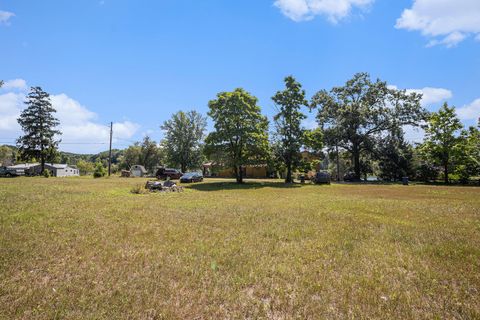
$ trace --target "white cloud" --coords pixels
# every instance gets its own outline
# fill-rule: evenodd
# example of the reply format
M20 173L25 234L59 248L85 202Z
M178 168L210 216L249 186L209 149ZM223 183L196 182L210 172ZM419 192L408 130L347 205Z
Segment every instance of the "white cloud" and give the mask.
M474 35L478 39L480 36L480 0L414 0L413 6L409 9L405 9L396 23L396 28L412 31L419 31L425 36L431 39L428 46L443 45L450 47L456 46L470 35Z
M15 14L11 12L5 11L0 10L0 24L9 25L9 19L15 16Z
M5 132L7 133L16 131L18 128L17 118L20 115L21 109L18 107L22 105L24 99L24 95L10 92L2 95L0 95L0 133ZM3 136L0 134L0 140L7 138L12 138L9 135Z
M319 15L325 16L331 23L337 23L341 20L349 16L354 8L365 10L375 1L373 0L275 0L274 5L280 9L285 16L295 21L302 21L309 20Z
M19 89L25 89L27 86L26 81L22 79L12 79L14 80L10 80L6 81L2 87L2 89L6 90Z
M445 101L453 97L452 91L442 88L438 88L426 87L422 89L406 89L406 93L417 93L422 94L422 98L421 102L422 106L426 107L433 104ZM397 85L390 85L389 88L398 89Z
M474 101L470 104L457 109L456 112L458 116L461 120L478 120L480 117L480 98Z
M438 88L426 87L422 89L407 89L407 93L413 93L413 92L422 94L423 96L421 103L425 107L430 105L433 104L445 101L452 98L453 94L450 90L442 88Z
M53 106L57 111L56 116L60 122L59 130L62 132L61 138L64 143L60 145L60 149L64 151L79 152L89 153L102 151L108 148L110 129L108 125L99 123L97 114L89 110L77 101L64 94L51 95L51 101ZM21 134L21 129L17 122L19 116L24 107L25 93L20 93L8 92L0 95L0 138L10 140L17 137ZM114 123L113 127L114 135L114 143L119 139L131 139L137 132L140 126L129 121ZM9 143L14 144L13 140Z

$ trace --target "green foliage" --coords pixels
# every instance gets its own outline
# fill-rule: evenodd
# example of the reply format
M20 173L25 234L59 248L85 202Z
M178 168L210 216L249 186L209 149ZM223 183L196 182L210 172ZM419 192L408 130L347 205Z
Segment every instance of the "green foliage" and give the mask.
M162 145L166 153L167 162L171 166L176 167L180 166L183 173L190 169L198 169L202 163L202 142L205 136L205 132L207 124L206 118L196 111L191 111L187 112L179 111L172 116L170 120L165 121L161 128L164 131L165 135Z
M405 141L403 130L398 127L392 129L386 136L378 140L375 150L375 159L378 160L379 173L379 177L385 180L393 181L400 180L406 176L413 176L414 173L413 168L413 147Z
M134 165L140 164L142 156L141 157L142 152L142 148L138 142L133 145L128 147L125 151L123 156L121 160L121 167L128 170Z
M162 148L159 148L156 142L152 140L149 136L145 136L142 142L137 142L132 145L125 150L119 160L119 168L128 170L134 165L142 165L151 173L155 172L156 167L162 163L164 156Z
M445 183L449 183L449 173L454 170L455 161L458 160L461 154L462 144L461 138L458 135L458 131L463 127L455 112L455 107L449 107L446 102L440 109L439 111L431 114L425 127L425 139L420 149L424 159L428 162L442 167Z
M427 162L423 162L417 167L416 171L415 176L417 180L425 182L429 182L434 181L438 178L439 172L438 167Z
M417 125L425 116L425 112L420 105L421 95L414 93L409 94L404 90L399 90L388 87L387 83L379 80L372 82L368 73L358 73L342 87L335 87L329 92L323 90L314 95L311 102L311 108L318 108L317 120L324 131L325 141L329 147L338 146L351 154L353 159L353 165L356 178L360 179L362 169L361 161L362 153L371 153L376 140L379 136L395 127L399 127L406 124Z
M218 94L216 99L209 102L209 116L214 120L214 131L211 132L206 139L206 143L205 152L207 156L214 156L222 161L223 164L233 169L238 183L242 183L243 179L241 167L248 164L264 161L268 156L268 121L266 117L261 114L261 109L257 104L258 99L242 89L237 89L232 92L223 92Z
M454 173L458 175L461 182L466 184L471 177L480 177L480 129L471 126L468 130L462 130L461 134L459 138L459 142L456 146L457 164Z
M278 92L272 98L277 107L279 112L274 117L276 131L275 136L277 150L277 154L285 164L287 172L285 183L293 183L292 171L296 170L300 164L300 149L305 141L305 131L300 122L307 117L301 111L302 106L307 106L308 102L305 98L305 93L300 83L296 81L294 77L289 76L285 78L286 89Z
M321 128L315 128L317 129L305 130L304 135L304 144L305 148L316 154L318 154L322 152L322 147L323 149L324 143L323 144L324 137L323 132Z
M90 174L95 171L95 167L94 163L87 161L83 160L79 160L76 165L81 175L86 175Z
M56 151L59 141L55 141L55 136L62 133L54 128L59 125L59 121L54 116L55 110L51 104L49 94L45 92L39 87L32 87L25 103L27 107L21 114L18 121L24 133L17 141L22 159L26 160L39 159L42 167L41 171L44 171L45 162L54 162L57 155Z
M7 166L11 165L15 162L16 158L16 148L5 145L1 145L3 146L0 146L0 165L3 166Z
M107 171L103 164L101 162L97 162L95 165L94 175L93 173L94 178L99 178L104 177L107 173Z
M44 170L43 173L43 177L48 178L52 177L51 176L51 174L50 170Z
M140 146L140 159L139 163L145 167L148 172L152 173L161 162L163 159L163 154L161 150L158 146L156 142L152 140L149 136L145 136Z

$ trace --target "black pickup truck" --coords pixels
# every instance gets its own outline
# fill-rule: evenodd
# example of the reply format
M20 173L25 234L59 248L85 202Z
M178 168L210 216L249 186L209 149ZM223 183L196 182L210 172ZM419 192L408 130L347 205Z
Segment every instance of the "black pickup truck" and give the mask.
M0 167L0 177L16 177L22 175L15 169L10 169L6 167Z

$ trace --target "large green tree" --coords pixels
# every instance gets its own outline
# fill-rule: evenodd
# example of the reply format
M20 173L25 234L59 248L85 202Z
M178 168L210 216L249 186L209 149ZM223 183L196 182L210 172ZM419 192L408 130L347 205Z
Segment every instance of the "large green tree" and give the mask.
M205 132L207 124L206 118L196 111L191 111L187 112L179 111L173 115L169 120L165 121L161 128L165 132L165 137L161 143L166 153L167 161L171 166L180 166L183 173L190 169L196 169L200 167L202 163L202 144L205 137Z
M17 139L17 143L21 157L25 160L30 160L35 159L40 161L41 165L41 171L43 174L46 161L53 161L57 155L57 150L59 141L54 138L62 133L59 130L55 129L60 123L54 115L56 111L52 106L49 95L39 87L32 87L30 92L27 96L25 103L27 107L23 111L18 119L18 122L22 128L24 135Z
M409 124L418 125L425 116L425 112L420 104L422 96L416 93L407 93L406 91L387 86L387 83L379 80L372 82L368 73L358 73L343 86L334 88L329 91L321 90L312 98L311 108L318 108L317 119L324 132L326 142L331 146L339 147L349 152L352 156L355 178L360 180L362 168L362 153L367 152L364 158L370 158L376 140L379 136L392 128Z
M276 145L279 149L277 153L284 162L287 171L285 181L287 183L293 183L292 171L296 169L300 163L300 149L305 142L305 130L300 123L307 117L302 113L301 108L309 105L305 97L305 93L300 83L296 81L294 77L289 76L284 79L286 87L283 91L278 91L272 98L278 109L278 113L274 117L276 131L275 138L278 142Z
M266 117L261 114L261 108L257 105L258 99L239 87L232 92L222 92L218 94L216 99L209 102L209 116L214 120L214 130L206 137L206 152L207 156L221 154L224 164L232 168L236 177L237 183L243 183L243 167L246 165L265 161L268 155L269 144L268 143L268 121Z
M444 178L445 183L449 184L449 174L454 167L455 161L459 153L461 141L459 135L459 130L463 128L462 124L455 113L455 107L449 107L447 103L445 103L438 112L431 113L426 126L424 126L425 132L425 137L424 142L421 147L421 151L426 160L443 168Z

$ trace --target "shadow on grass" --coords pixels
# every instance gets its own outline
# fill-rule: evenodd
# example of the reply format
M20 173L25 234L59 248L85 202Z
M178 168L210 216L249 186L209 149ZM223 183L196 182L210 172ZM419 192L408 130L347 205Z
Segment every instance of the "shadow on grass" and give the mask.
M226 181L224 182L209 182L198 184L192 184L185 187L187 188L199 191L208 191L231 190L244 190L266 188L281 188L286 189L299 188L302 186L299 184L286 184L282 182L277 182L255 181L247 181L242 184L239 184L235 182Z

